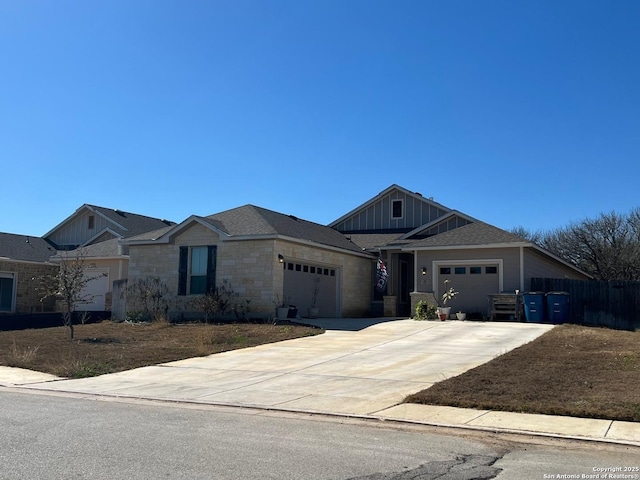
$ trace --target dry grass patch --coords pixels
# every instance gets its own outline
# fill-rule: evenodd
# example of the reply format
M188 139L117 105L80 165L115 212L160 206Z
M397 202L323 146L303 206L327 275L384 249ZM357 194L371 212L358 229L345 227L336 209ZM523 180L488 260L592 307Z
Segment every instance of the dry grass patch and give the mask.
M67 327L60 327L0 332L0 365L25 368L65 377L85 377L127 370L134 368L253 346L322 333L321 329L299 326L255 324L229 324L221 325L199 324L175 324L163 323L141 324L116 323L105 321L100 323L75 326L75 339L70 340Z
M632 421L640 421L640 332L633 332L568 325L563 325L548 332L534 341L454 378L438 383L428 389L408 397L406 402L442 405L472 408Z

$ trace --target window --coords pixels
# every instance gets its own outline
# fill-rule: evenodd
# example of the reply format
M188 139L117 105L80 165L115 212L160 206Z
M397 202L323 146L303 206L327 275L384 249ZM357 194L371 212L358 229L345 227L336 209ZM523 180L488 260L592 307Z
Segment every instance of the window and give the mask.
M455 267L454 271L456 275L462 274L466 274L466 267Z
M440 270L440 274L442 275L446 275L451 274L451 268L449 267L441 267Z
M95 216L93 215L89 215L88 218L88 229L91 230L95 228Z
M13 274L0 274L0 311L7 312L11 312L13 307Z
M215 286L216 254L216 246L204 246L190 247L180 246L178 295L197 294L204 294L212 290Z
M399 219L403 218L403 201L401 200L392 200L392 219Z
M488 266L486 267L485 268L485 273L488 274L497 274L497 267L493 266Z
M470 274L481 274L482 272L482 267L470 267Z
M189 280L190 278L189 294L202 294L206 293L207 265L207 247L195 247L191 249L190 275Z

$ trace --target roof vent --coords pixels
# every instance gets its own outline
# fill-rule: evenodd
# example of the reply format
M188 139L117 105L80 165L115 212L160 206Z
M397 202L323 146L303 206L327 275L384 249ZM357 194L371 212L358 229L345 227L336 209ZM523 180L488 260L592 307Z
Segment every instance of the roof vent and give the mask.
M119 215L124 217L125 216L125 212L118 209L114 209L114 212Z
M422 197L422 194L419 192L415 192L415 194Z
M292 215L289 215L290 218L296 221L300 220L296 217L297 216Z

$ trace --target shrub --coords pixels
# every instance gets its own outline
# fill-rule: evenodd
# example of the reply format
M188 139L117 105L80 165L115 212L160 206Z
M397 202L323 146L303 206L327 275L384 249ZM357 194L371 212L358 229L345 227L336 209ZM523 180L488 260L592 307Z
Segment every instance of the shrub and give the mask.
M225 281L222 285L216 287L204 295L198 297L193 300L193 306L199 311L204 313L206 322L223 317L228 313L233 313L237 320L244 320L251 300L238 301L239 293L235 292L229 283Z
M422 300L417 303L415 310L414 319L417 320L422 320L433 319L437 318L437 307L427 302L427 301Z
M131 313L135 316L139 313L143 320L149 320L155 321L166 320L171 302L171 298L168 286L158 277L148 276L150 277L137 278L128 284L126 290L127 302L131 302L134 312ZM127 318L128 320L135 321L135 320Z

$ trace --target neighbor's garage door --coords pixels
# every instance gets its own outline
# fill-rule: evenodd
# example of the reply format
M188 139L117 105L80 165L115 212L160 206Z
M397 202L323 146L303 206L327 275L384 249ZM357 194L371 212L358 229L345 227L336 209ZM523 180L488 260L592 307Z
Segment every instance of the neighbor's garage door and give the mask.
M87 282L81 292L81 296L85 301L75 307L80 311L104 311L106 308L105 303L106 295L109 290L108 268L92 268L84 270L84 277Z
M318 294L317 295L316 306L319 310L319 316L326 317L338 317L337 275L335 267L331 267L300 262L292 262L286 261L284 265L284 295L289 303L297 307L299 316L307 316L307 310L312 304L312 298L317 285Z
M479 312L485 315L488 309L487 296L493 294L499 293L499 274L498 265L491 264L475 265L471 263L467 265L439 265L438 283L439 295L441 296L444 291L444 282L446 279L450 280L450 286L460 293L455 298L446 305L452 305L452 312L460 310L467 312Z

